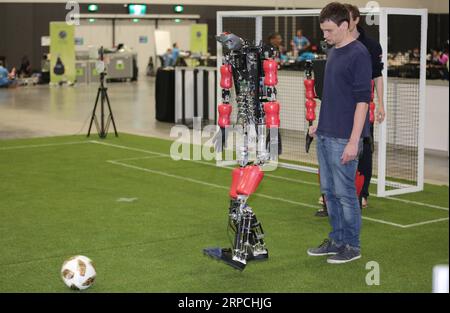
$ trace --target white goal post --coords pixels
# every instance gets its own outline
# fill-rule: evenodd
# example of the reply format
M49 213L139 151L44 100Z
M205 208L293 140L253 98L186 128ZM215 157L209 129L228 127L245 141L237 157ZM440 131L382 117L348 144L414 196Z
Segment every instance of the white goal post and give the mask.
M360 8L361 21L375 21L373 33L378 33L378 38L383 51L382 59L384 66L383 72L384 90L383 95L386 118L382 124L375 123L375 151L373 155L373 175L372 182L377 184L377 196L384 197L420 191L424 188L424 147L426 84L426 66L428 14L427 9L381 8ZM279 166L287 168L317 173L317 161L315 147L308 155L304 153L304 137L307 126L304 115L303 71L297 70L284 71L281 67L279 74L278 96L281 108L280 116L283 151L287 151L286 156L281 155ZM318 20L321 9L305 10L230 11L217 11L217 35L227 30L256 43L263 41L269 32L284 32L285 37L292 36L297 26L308 25L313 32L315 41L322 38ZM400 51L396 41L401 36L389 25L398 23L399 19L404 20L413 25L415 32L403 29L404 36L411 36L415 37L411 44L416 44L420 54L419 60L397 66L394 61L401 55L407 56L408 51ZM221 44L217 43L217 73L220 73L223 53ZM217 81L217 103L221 102L220 77ZM290 38L283 38L287 44ZM370 27L370 23L364 26ZM316 114L320 107L320 102Z

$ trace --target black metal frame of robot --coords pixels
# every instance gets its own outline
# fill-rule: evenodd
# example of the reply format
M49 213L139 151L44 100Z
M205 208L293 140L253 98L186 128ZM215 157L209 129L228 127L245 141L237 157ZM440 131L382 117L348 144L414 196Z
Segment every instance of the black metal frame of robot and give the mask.
M235 89L237 110L236 123L234 127L242 136L244 144L237 149L239 168L244 168L250 164L258 166L258 170L262 168L272 160L277 160L281 150L281 142L278 132L278 127L268 127L264 104L276 101L276 87L264 85L264 60L274 60L278 57L277 52L270 46L252 44L233 34L224 33L216 37L217 41L221 43L225 49L223 60L223 65L231 65L233 81ZM249 195L238 194L236 198L230 200L228 228L232 230L234 237L231 249L213 248L204 249L205 254L222 261L236 269L243 270L249 260L267 260L268 252L264 242L264 232L252 209L247 203ZM249 163L249 127L255 127L256 133L256 144L257 148L256 161ZM231 89L222 89L222 102L230 105L231 95ZM222 138L222 144L218 150L225 146L227 131L222 127L218 139Z

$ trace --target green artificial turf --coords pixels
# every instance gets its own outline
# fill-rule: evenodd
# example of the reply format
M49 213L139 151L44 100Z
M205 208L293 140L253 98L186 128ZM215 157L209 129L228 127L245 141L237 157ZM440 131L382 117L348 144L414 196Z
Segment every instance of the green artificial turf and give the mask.
M372 196L369 200L370 207L363 211L362 242L362 259L342 266L328 264L325 257L308 257L305 249L318 245L326 236L329 230L328 219L314 216L319 195L317 175L284 169L268 173L256 193L249 201L264 228L270 258L267 262L250 263L242 273L203 255L202 249L206 247L230 247L227 235L228 190L231 179L231 170L191 161L174 161L168 157L171 141L121 134L119 138L109 137L105 140L75 136L0 141L0 292L72 292L62 282L59 272L63 261L72 255L86 255L95 261L98 279L87 292L430 292L432 287L432 268L438 264L448 264L449 230L448 220L413 226L419 223L448 217L448 186L426 185L423 192L395 197L442 207L436 208ZM366 285L366 263L376 261L380 266L380 286ZM131 202L118 202L118 198L138 198Z

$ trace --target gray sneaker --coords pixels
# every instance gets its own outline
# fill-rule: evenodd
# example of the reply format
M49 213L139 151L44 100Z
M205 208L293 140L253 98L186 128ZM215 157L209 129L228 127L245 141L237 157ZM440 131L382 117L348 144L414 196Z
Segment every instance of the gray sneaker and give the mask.
M358 259L361 258L360 248L355 248L348 245L346 245L344 249L343 249L338 253L332 256L327 259L327 262L331 264L341 264L353 261Z
M342 248L343 247L338 247L335 242L329 239L325 239L317 248L311 248L307 250L308 255L313 256L336 255Z

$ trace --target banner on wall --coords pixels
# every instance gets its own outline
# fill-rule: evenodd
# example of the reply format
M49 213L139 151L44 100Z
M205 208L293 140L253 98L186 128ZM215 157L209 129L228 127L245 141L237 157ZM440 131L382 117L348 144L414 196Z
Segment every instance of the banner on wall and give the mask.
M192 53L198 53L205 54L209 51L207 51L208 36L208 29L207 24L195 24L191 25L191 40L190 49Z
M74 82L76 77L75 60L75 40L74 35L75 29L75 25L69 25L65 22L50 22L50 49L51 83L68 82Z

